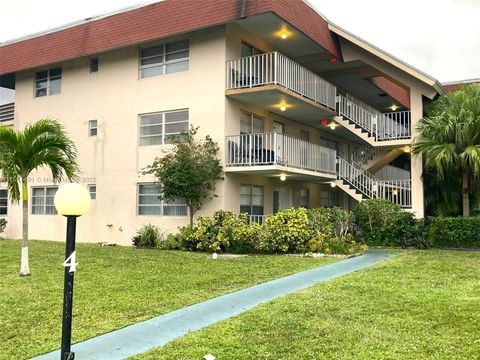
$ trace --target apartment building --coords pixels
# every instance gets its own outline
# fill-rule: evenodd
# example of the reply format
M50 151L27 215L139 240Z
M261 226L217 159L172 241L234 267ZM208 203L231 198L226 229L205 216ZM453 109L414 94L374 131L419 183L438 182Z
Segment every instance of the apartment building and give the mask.
M217 197L206 203L200 214L208 214L217 209L249 213L252 221L262 222L264 216L289 207L341 206L349 209L358 201L376 197L389 199L423 218L422 160L410 154L410 145L415 135L415 126L423 114L424 105L444 92L438 81L330 22L303 0L167 0L89 19L47 32L0 44L0 86L16 91L14 101L0 106L0 122L20 130L28 123L46 117L60 120L78 147L82 173L80 181L91 192L92 208L78 222L78 241L130 244L131 235L144 223L153 223L169 233L188 223L187 208L181 199L169 204L158 199L162 187L150 177L140 175L141 170L170 147L171 139L190 125L199 126L199 135L210 135L218 142L226 178L217 185ZM29 178L30 208L29 238L60 240L64 238L64 221L54 210L53 197L58 186L51 181L47 171L38 171ZM3 183L0 192L0 213L8 219L7 236L21 238L21 208L7 202L8 194Z

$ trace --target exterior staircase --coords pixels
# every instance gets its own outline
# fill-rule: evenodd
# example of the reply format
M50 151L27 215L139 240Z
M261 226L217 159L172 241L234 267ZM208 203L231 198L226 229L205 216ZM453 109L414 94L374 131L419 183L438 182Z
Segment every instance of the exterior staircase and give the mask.
M382 198L394 202L404 208L411 208L412 204L411 197L411 180L381 180L377 178L372 174L364 169L360 164L353 162L349 162L340 157L337 157L337 167L338 165L336 185L353 198L358 201L375 198Z
M347 96L337 95L337 110L338 116L334 117L335 121L359 137L372 146L381 146L388 145L393 141L396 143L408 143L411 138L411 116L410 111L402 111L387 113L382 113L352 96L347 93Z

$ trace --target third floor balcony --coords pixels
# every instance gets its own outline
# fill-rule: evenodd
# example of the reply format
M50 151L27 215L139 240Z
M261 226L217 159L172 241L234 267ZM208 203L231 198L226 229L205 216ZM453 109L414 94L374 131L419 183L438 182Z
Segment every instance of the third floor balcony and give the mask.
M266 107L271 111L279 113L286 111L287 115L297 120L308 122L314 119L318 121L321 116L330 117L336 114L336 86L285 56L277 52L271 52L227 61L227 74L226 95L241 101L247 102L257 106Z

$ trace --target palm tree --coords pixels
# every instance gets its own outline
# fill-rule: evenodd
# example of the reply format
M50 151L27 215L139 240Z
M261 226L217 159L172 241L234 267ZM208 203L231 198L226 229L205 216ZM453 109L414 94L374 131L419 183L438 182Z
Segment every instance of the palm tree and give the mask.
M79 168L77 162L77 150L74 144L69 138L61 124L57 120L43 119L35 123L27 125L23 131L15 131L4 126L0 126L0 171L6 180L11 202L18 203L22 200L22 247L20 276L30 275L28 253L28 195L27 180L30 173L35 170L45 167L50 169L54 183L62 180L64 176L70 180L77 179ZM19 186L21 182L21 192Z
M472 182L480 180L480 85L474 84L443 96L432 103L429 116L421 120L417 128L419 136L413 146L413 153L423 155L426 167L435 171L442 180L448 173L457 172L461 174L462 201L463 215L468 217L470 213L470 199L469 195Z

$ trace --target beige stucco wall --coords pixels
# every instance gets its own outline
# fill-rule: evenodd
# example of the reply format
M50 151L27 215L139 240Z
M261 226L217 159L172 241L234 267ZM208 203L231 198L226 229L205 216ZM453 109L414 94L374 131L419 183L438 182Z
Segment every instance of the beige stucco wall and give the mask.
M225 136L239 134L241 111L249 111L265 118L265 132L271 132L273 121L283 122L285 135L300 137L301 130L309 131L311 143L319 144L321 136L339 142L339 154L345 158L359 143L353 134L351 139L341 138L334 133L312 128L288 118L288 114L281 116L225 96L225 61L240 57L241 42L244 41L264 51L276 50L260 38L233 24L196 32L180 38L168 39L141 45L146 46L188 37L190 41L190 54L189 71L144 79L138 79L138 47L130 47L99 55L99 72L90 74L88 57L59 64L62 68L61 94L34 99L34 70L17 74L15 128L23 128L27 123L46 117L59 119L77 145L82 172L80 181L83 185L96 184L97 197L88 213L78 220L78 242L108 242L129 245L134 231L146 223L157 224L164 232L174 232L177 227L188 223L188 217L137 216L137 184L154 180L140 175L139 171L169 147L160 146L138 147L138 114L183 109L189 109L190 124L200 127L199 135L209 134L220 146L220 158L224 158ZM227 173L224 180L218 183L216 193L218 197L206 202L199 214L209 214L218 209L240 211L240 184L264 185L264 206L266 215L272 212L273 192L276 187L292 188L293 206L298 206L300 188L310 189L310 207L320 206L320 190L338 191L340 205L349 209L355 203L348 195L337 189L332 190L326 181L301 182L288 180L282 183L277 178ZM65 222L61 216L31 215L29 237L33 239L64 240ZM421 164L416 159L412 164L412 184L414 192L414 209L418 215L423 215L423 193L421 189ZM19 206L10 206L6 234L15 238L21 237L21 210ZM47 171L39 171L31 174L30 191L32 186L52 185ZM421 116L421 90L412 92L412 114L416 120ZM88 137L88 120L98 119L98 136ZM414 89L416 84L405 79ZM422 197L421 203L416 200L420 193Z

